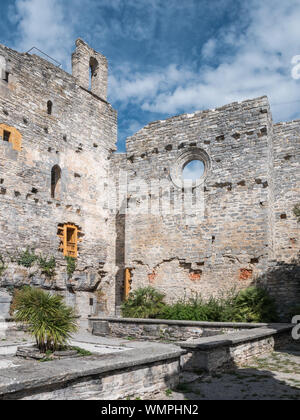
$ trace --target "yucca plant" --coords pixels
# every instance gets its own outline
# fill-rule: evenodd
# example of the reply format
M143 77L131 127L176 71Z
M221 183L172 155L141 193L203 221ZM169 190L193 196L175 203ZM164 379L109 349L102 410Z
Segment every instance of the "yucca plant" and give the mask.
M40 289L29 287L28 286L15 293L14 302L15 318L17 322L22 322L27 324L29 333L35 337L36 343L40 351L44 353L48 351L55 351L62 347L66 346L67 342L71 337L71 333L77 332L76 314L73 308L67 306L64 302L62 296L53 295Z

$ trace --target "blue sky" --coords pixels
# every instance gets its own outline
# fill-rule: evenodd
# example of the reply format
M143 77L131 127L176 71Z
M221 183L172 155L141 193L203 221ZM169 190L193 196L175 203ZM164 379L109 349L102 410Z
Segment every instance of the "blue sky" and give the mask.
M76 38L81 37L108 58L110 67L109 90L109 100L119 113L119 150L124 151L126 138L151 121L164 119L177 114L216 107L232 102L267 94L271 102L274 120L281 121L300 118L300 80L293 79L291 75L293 57L300 54L300 0L294 0L156 0L1 0L0 33L0 42L20 51L25 51L35 45L61 62L65 70L70 71L70 58Z

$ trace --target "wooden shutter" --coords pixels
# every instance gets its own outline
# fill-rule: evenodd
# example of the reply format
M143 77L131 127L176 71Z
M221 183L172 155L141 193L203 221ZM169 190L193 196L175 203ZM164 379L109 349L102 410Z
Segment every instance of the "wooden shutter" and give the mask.
M128 268L126 268L125 271L125 278L124 291L125 299L127 299L130 293L131 289L131 270Z

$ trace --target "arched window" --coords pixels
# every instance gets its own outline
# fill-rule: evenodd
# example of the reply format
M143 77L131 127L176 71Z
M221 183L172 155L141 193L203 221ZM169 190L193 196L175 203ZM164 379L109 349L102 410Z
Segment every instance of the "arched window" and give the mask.
M51 115L52 113L53 104L52 101L49 100L47 103L47 111L48 115Z
M56 165L52 168L51 173L51 198L59 199L60 198L61 180L61 168L57 165Z

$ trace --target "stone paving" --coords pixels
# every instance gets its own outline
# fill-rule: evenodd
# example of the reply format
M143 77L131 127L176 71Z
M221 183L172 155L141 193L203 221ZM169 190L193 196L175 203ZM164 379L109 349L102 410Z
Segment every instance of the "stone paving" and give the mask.
M238 367L234 370L223 374L205 375L201 372L187 373L182 374L180 384L176 389L169 389L165 391L142 396L137 393L128 395L125 399L162 400L172 401L179 400L300 400L300 340L282 350L271 354L254 359L246 366ZM127 350L134 348L140 351L144 350L145 343L122 339L90 336L90 334L81 332L73 337L75 343L82 347L96 345L104 357L107 351L120 353L122 349ZM24 361L4 352L4 348L11 347L12 351L18 345L31 344L23 339L16 339L12 341L0 340L0 370L24 365ZM31 361L26 361L26 368L31 366L37 368L39 362Z
M183 377L180 386L175 390L168 390L162 393L145 397L142 399L161 400L300 400L300 341L283 350L264 357L254 359L248 366L244 366L228 373L206 377L200 377L190 384L182 382L189 379ZM138 398L138 395L131 398Z

